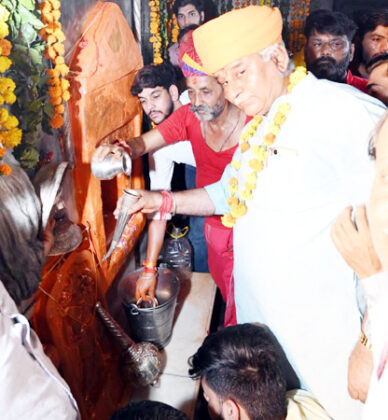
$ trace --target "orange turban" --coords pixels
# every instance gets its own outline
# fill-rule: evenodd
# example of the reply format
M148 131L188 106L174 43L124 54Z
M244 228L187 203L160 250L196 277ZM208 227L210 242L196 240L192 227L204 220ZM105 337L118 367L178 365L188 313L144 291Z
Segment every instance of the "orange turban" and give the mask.
M246 56L251 55L260 51L271 45L281 41L281 36L283 23L281 14L278 8L271 8L268 6L249 6L244 8L230 11L206 23L194 30L193 37L195 49L199 56L205 69L208 73L213 74L232 62Z

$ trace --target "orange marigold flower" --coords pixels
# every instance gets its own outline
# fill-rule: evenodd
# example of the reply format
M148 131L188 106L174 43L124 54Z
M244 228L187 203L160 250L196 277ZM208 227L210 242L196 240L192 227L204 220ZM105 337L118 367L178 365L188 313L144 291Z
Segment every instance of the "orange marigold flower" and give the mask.
M68 101L69 100L71 96L68 90L64 91L62 94L62 98L64 101Z
M272 133L267 133L264 137L263 139L265 144L269 146L273 144L276 138L276 136Z
M230 206L239 204L238 203L238 198L234 196L229 196L227 199L227 204Z
M39 4L38 2L39 6L41 12L45 11L48 12L46 11L51 11L52 7L50 3L48 1L44 1L40 3Z
M61 96L57 96L53 97L50 97L49 101L51 105L56 106L56 105L60 105L62 101L62 100Z
M2 53L2 55L7 56L9 56L11 52L12 48L12 44L9 40L5 39L0 39L0 46Z
M233 186L237 186L238 185L238 181L236 177L232 177L231 179L230 177L229 184L229 185Z
M247 141L243 141L242 143L241 141L240 148L241 152L243 153L248 150L249 150L250 146L248 142Z
M59 105L54 108L54 112L58 114L64 114L65 110L65 108L63 104L62 104L60 105Z
M57 39L55 35L51 34L47 35L47 36L45 40L47 43L48 44L53 44L57 42Z
M59 78L60 74L60 73L57 68L56 70L55 68L53 69L46 69L46 74L49 76L53 78Z
M47 46L45 50L44 57L53 61L57 57L57 53L53 47L51 46Z
M49 93L50 97L60 97L62 95L62 91L60 87L61 86L51 86L49 89Z
M241 217L242 216L246 214L247 208L244 203L239 203L238 205L232 206L231 207L231 215L235 218Z
M6 150L5 148L0 146L0 158L1 158L6 154Z
M54 10L58 10L60 8L61 4L59 0L48 0Z
M7 176L11 174L12 172L12 168L9 166L5 164L1 164L0 167L0 173Z
M236 219L230 214L232 213L228 213L221 217L221 221L224 226L230 228L231 228L235 225L236 221Z
M48 84L52 86L58 86L58 88L61 84L61 79L60 81L59 77L52 77L48 80Z
M61 127L64 123L64 120L62 115L55 113L50 121L50 125L54 128L56 129Z

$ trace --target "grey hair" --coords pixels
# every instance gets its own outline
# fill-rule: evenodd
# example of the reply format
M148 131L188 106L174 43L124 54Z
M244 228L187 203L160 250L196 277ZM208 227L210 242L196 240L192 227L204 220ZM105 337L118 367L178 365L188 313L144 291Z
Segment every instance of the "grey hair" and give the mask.
M43 242L39 237L41 220L41 205L33 186L24 170L12 164L12 173L8 176L0 176L0 278L9 293L16 303L31 296L36 290L41 280L42 265L44 261Z
M270 61L273 57L277 55L278 50L281 45L285 48L285 44L282 40L281 42L273 44L258 52L258 55L266 62ZM294 69L296 67L291 59L289 59L288 65L286 70L284 72L280 72L280 74L284 77L288 76Z

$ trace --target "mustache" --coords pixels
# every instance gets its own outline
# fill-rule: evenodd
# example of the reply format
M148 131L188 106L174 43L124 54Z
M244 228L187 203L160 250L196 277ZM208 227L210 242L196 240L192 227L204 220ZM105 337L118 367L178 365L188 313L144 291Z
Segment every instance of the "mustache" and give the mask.
M329 63L333 65L336 65L336 62L334 58L327 56L323 57L321 57L316 60L315 59L314 65L318 65L324 63Z
M191 107L191 111L195 113L199 111L208 112L208 113L212 113L213 109L205 105L200 105L198 106L193 106Z

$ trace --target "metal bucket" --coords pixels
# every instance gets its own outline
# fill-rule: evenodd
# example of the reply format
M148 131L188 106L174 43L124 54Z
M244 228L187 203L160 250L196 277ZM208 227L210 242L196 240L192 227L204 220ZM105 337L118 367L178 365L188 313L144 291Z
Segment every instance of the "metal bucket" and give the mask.
M144 341L153 343L160 349L166 346L171 338L172 331L172 327L179 288L179 281L173 272L165 268L158 268L158 278L155 296L159 304L155 307L137 307L135 300L135 294L136 282L142 271L142 269L137 270L122 279L119 284L119 295L122 300L130 327L132 339L136 342Z

